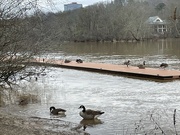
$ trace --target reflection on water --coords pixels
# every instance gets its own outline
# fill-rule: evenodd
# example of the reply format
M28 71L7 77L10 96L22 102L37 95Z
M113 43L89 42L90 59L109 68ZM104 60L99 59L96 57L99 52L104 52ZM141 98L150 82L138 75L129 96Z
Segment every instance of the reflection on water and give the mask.
M99 118L104 123L91 126L87 125L86 131L94 135L104 134L108 135L115 134L123 134L127 129L129 134L134 132L134 124L143 117L145 117L148 112L152 112L157 109L164 110L164 113L171 112L175 109L180 108L180 93L179 89L180 85L179 80L170 82L162 83L152 81L135 79L118 76L114 76L96 73L66 69L56 68L51 68L46 70L50 72L45 76L41 76L38 80L33 82L33 87L27 87L30 92L38 93L41 97L41 104L31 104L27 106L23 107L12 106L6 109L11 113L16 113L17 115L34 116L45 118L52 118L49 111L49 107L53 105L59 108L63 108L67 110L66 117L53 117L53 119L59 119L75 123L79 123L83 120L79 115L79 107L82 103L89 108L93 108L98 110L102 110L106 113Z
M131 134L135 133L136 123L148 115L153 113L157 110L161 110L161 115L167 116L169 120L172 116L172 113L175 108L179 114L180 102L180 84L179 80L164 83L148 80L143 80L119 76L115 76L104 74L58 68L47 68L47 76L42 76L36 81L32 81L30 84L22 83L23 87L21 90L37 94L41 97L41 103L37 104L30 104L24 107L20 107L15 105L5 108L8 113L14 113L18 115L33 116L44 118L48 118L59 119L76 123L80 123L84 126L85 130L93 135L102 135ZM85 44L79 43L66 45L60 47L60 52L47 55L49 57L56 58L67 58L72 59L81 58L86 61L100 62L118 64L122 64L125 60L130 59L134 65L141 63L145 60L147 62L147 66L152 67L159 67L160 63L165 62L169 64L169 69L175 69L180 70L180 65L179 61L180 57L180 47L176 40L173 43L169 41L162 41L146 43L120 43L114 44L110 43L100 44L90 44L92 43ZM79 110L78 108L81 104L98 110L102 110L106 113L101 116L99 121L84 121L79 115ZM49 110L49 106L55 106L58 108L63 108L67 110L65 117L51 116ZM162 125L165 125L165 128L172 124L170 121L162 121ZM149 121L146 121L144 126L147 125L146 128L150 128Z
M89 126L92 127L95 125L99 124L103 124L103 123L100 119L86 120L84 119L80 121L80 123L83 127L84 132Z
M62 114L54 115L50 114L50 118L55 118L53 119L58 118L66 117L66 114Z
M151 67L155 68L159 67L161 63L168 63L169 65L168 69L180 69L180 65L179 61L180 57L180 44L179 46L180 39L169 39L167 40L162 40L149 42L127 43L69 43L62 45L58 48L56 49L56 53L47 54L49 55L47 56L52 58L59 59L70 59L74 60L78 58L80 58L88 62L99 62L117 64L122 64L127 60L131 60L131 65L136 65L140 64L144 61L146 61L146 63L147 67Z
M69 56L69 54L76 56L81 56L79 57L91 55L96 56L103 56L120 55L124 55L124 57L131 56L142 56L140 57L149 56L153 55L152 56L156 55L163 56L175 56L178 58L180 58L180 48L179 43L180 39L170 39L166 40L161 40L154 42L148 42L128 43L108 43L110 42L104 43L68 43L63 45L59 47L59 51L61 51L63 52L65 57L68 56ZM56 51L58 50L57 48Z

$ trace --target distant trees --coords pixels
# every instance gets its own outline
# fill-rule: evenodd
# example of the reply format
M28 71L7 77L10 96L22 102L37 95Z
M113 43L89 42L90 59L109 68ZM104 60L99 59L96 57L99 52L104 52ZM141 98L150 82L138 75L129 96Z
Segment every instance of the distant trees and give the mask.
M81 9L73 11L65 12L56 14L57 19L51 20L47 18L47 21L58 24L56 25L51 25L51 23L47 23L45 27L49 28L53 27L53 31L50 32L53 33L58 33L55 35L59 35L59 38L70 41L110 41L127 40L125 39L132 40L140 40L140 39L149 37L149 35L147 35L147 28L146 28L144 23L152 13L151 8L145 3L136 3L132 2L125 6L121 4L107 3L109 4L100 3ZM54 26L57 28L54 32Z
M179 23L180 22L176 21L176 28L174 27L175 25L172 20L172 14L174 7L172 6L178 5L178 1L176 0L172 2L170 1L166 2L165 4L163 0L161 0L159 4L157 0L145 2L134 2L134 0L130 1L127 5L126 0L115 0L114 2L108 3L100 3L80 9L75 10L66 12L52 13L44 14L42 13L38 15L41 19L42 23L41 24L41 31L44 31L40 34L36 34L38 35L34 37L38 37L41 35L46 41L44 45L53 44L58 44L62 41L78 41L82 42L87 41L107 41L134 40L139 41L145 39L153 38L152 31L144 22L151 16L158 16L169 23L169 36L172 36L172 31L179 31ZM126 5L122 4L126 2Z
M162 11L165 7L166 5L164 3L160 3L154 8L158 11Z

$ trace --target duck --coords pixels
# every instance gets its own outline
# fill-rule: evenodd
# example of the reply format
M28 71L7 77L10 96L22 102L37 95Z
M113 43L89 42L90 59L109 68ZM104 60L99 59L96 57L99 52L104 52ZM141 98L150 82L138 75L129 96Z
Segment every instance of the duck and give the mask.
M168 65L167 63L162 63L161 65L160 63L160 68L164 68L164 69L169 66Z
M124 65L127 65L127 68L130 64L130 60L126 61L125 60Z
M82 105L78 108L81 109L82 107L83 110L79 112L79 114L83 119L90 120L95 119L101 115L105 113L103 112L98 110L86 109L84 105Z
M60 114L64 114L66 111L66 110L59 108L56 109L54 106L51 106L50 109L50 114L56 115Z
M140 68L138 69L145 69L145 61L142 62L144 63L137 66L138 67Z
M83 60L79 59L76 59L76 62L79 63L83 63Z

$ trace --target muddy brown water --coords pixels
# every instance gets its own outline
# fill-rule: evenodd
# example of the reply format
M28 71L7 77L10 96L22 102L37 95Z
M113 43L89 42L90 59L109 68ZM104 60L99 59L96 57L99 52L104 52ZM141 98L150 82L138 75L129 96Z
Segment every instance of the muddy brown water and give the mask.
M172 116L175 108L177 110L177 126L179 126L180 121L178 118L180 115L180 80L178 80L167 82L158 82L153 80L132 78L128 78L123 76L118 76L70 69L47 67L45 76L40 76L36 82L33 78L30 83L21 82L22 87L19 90L28 92L38 94L42 103L32 104L22 107L15 105L10 105L2 109L10 113L22 116L27 116L29 117L34 116L51 119L61 119L61 120L84 124L88 127L84 130L93 135L124 135L136 133L142 134L152 131L156 132L154 129L156 125L152 121L149 117L153 114L155 121L159 122L162 128L166 133L170 133L174 132ZM145 60L147 64L147 66L157 68L159 67L160 63L165 62L169 64L168 69L175 70L180 70L180 45L178 44L179 40L175 40L169 39L170 40L152 42L134 43L101 43L97 44L91 43L67 43L59 47L56 52L41 56L44 57L59 59L69 59L73 60L80 58L89 62L95 62L121 64L126 60L131 60L132 64L135 65L141 63ZM88 121L90 122L83 121L79 115L79 111L78 107L81 105L85 105L85 107L93 109L101 110L105 112L97 121ZM51 116L49 113L49 106L61 107L67 110L66 116Z

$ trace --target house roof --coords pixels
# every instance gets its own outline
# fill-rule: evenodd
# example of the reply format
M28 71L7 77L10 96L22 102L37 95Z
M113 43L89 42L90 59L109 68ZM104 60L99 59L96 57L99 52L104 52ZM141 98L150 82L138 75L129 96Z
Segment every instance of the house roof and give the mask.
M161 19L161 18L157 16L152 16L154 17L149 17L147 21L146 22L146 23L151 24L167 24L167 22L166 21Z

